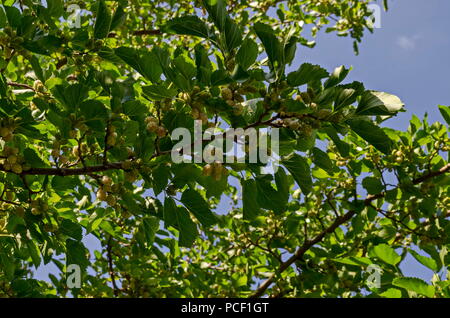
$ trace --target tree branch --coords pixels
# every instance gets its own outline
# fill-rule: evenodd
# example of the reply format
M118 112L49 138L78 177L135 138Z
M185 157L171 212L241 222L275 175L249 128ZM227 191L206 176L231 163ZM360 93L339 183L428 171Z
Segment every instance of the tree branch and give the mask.
M28 89L34 91L36 90L31 86L26 84L14 82L9 81L8 80L7 85L14 87Z
M305 253L313 246L323 240L327 234L333 233L337 228L351 219L356 213L356 211L351 210L335 220L329 227L317 235L311 240L306 241L303 245L299 247L295 253L287 260L280 265L276 272L260 285L250 297L253 298L261 297L278 276L288 268L296 261L302 258ZM427 180L444 174L450 171L450 164L447 165L436 171L424 175L413 180L413 184L419 184ZM370 195L364 200L364 204L367 206L371 205L371 202L385 196L385 192L374 195Z
M112 249L111 242L112 236L110 236L107 243L107 254L108 262L109 272L113 287L114 296L118 297L118 292L119 290L115 280L116 280L115 274L113 266L112 253L111 254Z
M81 168L32 168L21 173L18 175L49 175L64 176L83 175L110 170L122 169L122 162L116 162L114 163L109 163L101 165L92 166L88 166ZM15 173L5 169L1 164L0 167L0 171L8 172Z

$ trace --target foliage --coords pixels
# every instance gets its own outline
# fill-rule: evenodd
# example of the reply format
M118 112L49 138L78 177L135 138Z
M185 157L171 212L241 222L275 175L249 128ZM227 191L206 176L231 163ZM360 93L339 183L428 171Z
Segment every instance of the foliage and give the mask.
M361 82L344 83L349 70L342 65L330 73L318 65L303 63L294 71L288 71L298 45L313 46L309 32L314 36L320 28L361 41L365 28L370 30L368 1L341 0L263 1L75 1L49 0L47 7L34 0L5 0L0 11L1 76L0 81L0 295L12 297L105 297L241 297L265 295L295 297L450 297L450 287L444 273L450 263L448 251L450 240L449 164L443 154L449 151L448 127L442 123L430 123L413 116L407 132L381 127L381 123L404 108L400 99L390 94L366 89ZM169 154L174 143L170 137L174 129L183 126L193 131L194 119L202 120L203 127L280 127L280 168L274 175L262 173L258 164L173 163ZM431 284L416 278L404 277L399 266L408 254L435 273ZM78 264L82 271L82 288L68 288L66 271L70 264ZM50 274L51 283L35 279L35 268L53 262L61 272ZM371 288L367 286L368 266L375 263L382 269L381 286ZM70 26L69 4L77 4L83 9L79 28ZM100 241L101 250L89 250L85 240L89 234ZM438 106L447 124L450 118L450 107Z

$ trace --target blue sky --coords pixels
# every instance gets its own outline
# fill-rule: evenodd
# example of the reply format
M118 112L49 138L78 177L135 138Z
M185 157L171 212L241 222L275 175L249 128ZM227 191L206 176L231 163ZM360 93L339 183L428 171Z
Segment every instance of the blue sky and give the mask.
M331 71L338 65L354 66L346 80L351 81L355 80L363 82L366 88L388 92L399 96L405 104L407 112L399 114L396 118L388 120L384 125L397 129L406 129L413 113L420 117L427 111L430 116L430 122L443 121L436 106L439 104L450 105L450 0L391 0L389 4L389 11L381 13L381 28L375 30L373 34L367 32L360 46L360 53L357 57L353 52L352 39L339 37L334 34L319 33L316 47L312 49L301 47L297 53L296 64L307 62L318 64Z
M412 115L416 114L420 119L427 111L431 122L442 121L437 105L450 105L450 0L396 0L389 1L390 7L388 12L383 12L381 16L381 28L375 30L374 34L366 33L360 46L360 53L357 57L353 52L352 39L339 37L334 34L319 33L316 47L312 49L304 47L299 47L293 69L302 63L307 62L321 65L330 71L339 65L353 66L353 69L347 78L348 82L356 80L364 83L366 88L388 92L399 96L405 104L406 112L400 114L395 118L386 121L384 125L397 129L405 130ZM422 278L428 281L432 278L432 272L415 261L412 257L408 256L406 262L403 262L401 267L405 276L413 276ZM47 278L48 273L57 271L54 265L47 265L38 269L37 274L38 278ZM99 248L97 240L89 236L83 240L90 249Z
M381 13L381 28L375 30L373 34L366 33L360 46L360 52L358 56L353 53L352 40L323 32L318 33L317 44L313 49L299 47L294 67L306 62L320 65L330 71L339 65L354 66L346 81L362 81L367 89L383 91L399 96L405 104L405 112L385 122L384 125L395 129L406 130L408 126L410 117L414 114L421 118L427 112L429 116L429 122L439 121L444 122L438 110L437 105L450 105L450 0L390 0L389 5L389 11ZM428 281L432 278L432 272L421 265L409 255L401 266L404 276L420 277Z

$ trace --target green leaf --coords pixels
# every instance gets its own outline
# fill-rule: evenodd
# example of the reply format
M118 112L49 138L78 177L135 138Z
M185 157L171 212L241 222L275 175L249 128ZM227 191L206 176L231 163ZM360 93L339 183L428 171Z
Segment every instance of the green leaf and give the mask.
M305 103L302 101L291 99L289 99L284 102L284 106L286 107L286 112L290 112L297 113L301 114L310 112L311 109L307 107Z
M87 254L88 252L84 245L80 242L76 240L71 239L67 239L66 242L66 263L67 265L71 264L75 264L80 266L80 267L85 269L89 264L89 260L87 258Z
M434 286L428 285L427 283L422 280L418 278L408 277L398 277L400 278L395 278L392 283L395 286L400 287L405 289L430 298L433 298L435 294L435 290Z
M242 184L243 215L244 219L248 220L252 220L256 218L260 213L260 208L257 202L257 190L255 182L252 178L248 180L242 180L241 184Z
M229 18L228 17L225 27L225 35L226 43L228 51L231 51L237 47L242 43L242 32L238 25L235 23Z
M113 15L110 27L110 31L111 31L121 26L126 20L127 13L124 10L123 6L121 5L119 5Z
M276 69L283 66L283 53L282 46L280 42L275 34L273 29L268 25L261 23L257 23L254 25L254 29L258 37L261 41L265 49L267 55L271 63L272 67Z
M445 119L446 123L450 125L450 108L449 106L439 105L439 110L444 119Z
M350 71L352 69L346 69L345 66L339 66L341 67L337 67L330 76L328 80L324 83L324 87L327 88L329 88L337 85L343 81L346 77Z
M4 6L4 8L8 21L9 25L14 28L16 28L20 27L22 19L22 15L18 8L9 6Z
M382 183L378 178L372 177L367 177L363 179L362 183L363 187L367 190L368 194L374 195L383 192L384 188L383 184Z
M155 194L157 195L163 191L166 187L168 183L170 176L170 169L165 165L159 165L159 166L153 169L152 172L153 182Z
M382 92L374 91L366 91L362 96L357 108L356 113L358 115L392 115L402 110L404 104L397 96Z
M186 207L199 221L203 226L208 227L214 225L217 221L217 219L210 209L208 205L201 195L196 191L191 189L187 189L189 190L184 191L182 195L181 201Z
M46 79L45 78L42 69L38 60L36 56L34 54L29 60L35 74L37 78L43 82L45 82Z
M365 267L372 264L372 262L369 258L363 257L356 257L353 256L349 257L339 258L333 259L333 261L344 264L356 266L361 267Z
M197 80L206 85L210 85L211 76L213 69L211 61L209 59L208 52L203 45L199 44L195 46L195 62L197 69Z
M68 85L65 89L62 85L57 85L53 88L52 92L54 96L64 104L69 110L73 110L77 108L82 101L88 97L88 89L85 85L81 84Z
M125 47L121 47L114 50L115 54L119 57L126 63L137 71L147 79L153 82L159 82L160 78L163 71L158 58L153 51L138 51L137 49Z
M312 181L310 167L306 159L294 153L289 159L282 160L282 163L292 175L304 194L308 194L312 188Z
M51 183L54 190L59 191L65 191L69 190L73 191L76 186L78 185L78 181L76 177L60 176L54 176Z
M312 150L313 158L313 163L317 166L325 170L326 171L331 172L333 169L333 164L327 153L316 147L315 146Z
M254 64L258 55L258 47L256 43L251 39L250 38L246 38L242 44L236 55L236 60L239 65L244 69L248 69L250 66Z
M401 298L402 296L402 295L401 291L395 288L389 288L389 289L379 295L385 298Z
M41 263L41 253L38 247L33 240L26 240L25 243L27 247L29 254L35 267L38 268Z
M30 148L26 148L28 149L25 149L23 154L26 159L26 162L33 166L35 168L46 167L48 166L39 156L36 152L36 151Z
M172 198L166 197L164 204L164 221L167 226L172 226L179 231L179 245L186 247L191 247L198 235L198 231L196 225L191 219L189 213L185 208L181 207L177 207L175 203Z
M106 120L107 118L107 110L104 104L101 102L97 100L88 100L81 103L79 109L80 114L84 116L87 120L98 119Z
M63 219L60 224L59 229L61 233L66 235L79 241L82 239L82 229L80 225L79 224L66 219Z
M137 100L131 100L126 102L122 105L123 107L123 113L130 117L133 116L142 116L147 114L148 113L148 109L146 105Z
M146 86L142 87L143 93L151 99L154 100L162 100L167 98L171 98L175 97L178 93L176 89L172 88L167 88L163 86L159 85L149 85L151 86Z
M3 8L4 7L0 7L0 28L4 28L6 24L7 20L7 17L5 12Z
M410 248L409 252L418 262L435 272L438 272L440 269L435 260L429 257L421 255L415 251L411 249Z
M291 65L295 57L295 55L297 48L297 44L299 40L296 36L292 36L294 35L296 31L294 30L297 30L293 27L286 40L284 44L284 63L288 65Z
M99 0L98 5L96 13L96 18L94 26L94 38L97 39L102 39L106 37L108 35L110 28L112 17L109 9L106 5L104 1L105 0Z
M356 102L357 98L362 94L363 94L365 89L363 84L355 81L350 84L336 86L337 92L335 101L334 110L338 110L344 107L352 104Z
M386 244L380 244L374 247L373 247L372 251L376 257L388 264L396 266L401 260L401 256L396 253L394 249Z
M298 70L288 74L287 79L289 85L294 86L300 86L309 83L321 80L329 75L326 70L317 65L313 65L309 63L305 63L300 66Z
M276 199L280 208L281 211L284 210L288 202L289 198L289 192L290 184L287 176L284 170L280 167L278 167L278 169L276 173L275 174L275 182L277 189L277 195Z
M191 35L200 37L205 38L209 38L209 31L208 27L205 22L196 16L186 16L182 17L175 18L167 22L163 28L165 32L174 34Z
M227 13L225 1L221 0L213 0L215 1L208 0L204 0L203 3L211 19L219 30L219 31L224 32L226 27L226 23L228 15Z
M157 230L158 232L159 226L159 219L153 216L149 216L151 217L144 217L138 229L137 236L138 240L140 240L140 243L149 248L151 247L154 241Z
M355 119L347 121L351 129L362 138L368 142L383 153L388 154L392 151L392 142L383 130L379 127L373 124L372 122L360 119Z
M284 208L280 203L282 200L282 198L272 185L271 181L273 176L267 175L261 175L256 177L256 183L257 195L256 197L258 205L263 208L268 210L272 210L278 213L282 212Z
M196 67L191 59L184 55L180 55L173 60L173 64L175 67L177 72L180 72L187 80L191 80L196 74Z

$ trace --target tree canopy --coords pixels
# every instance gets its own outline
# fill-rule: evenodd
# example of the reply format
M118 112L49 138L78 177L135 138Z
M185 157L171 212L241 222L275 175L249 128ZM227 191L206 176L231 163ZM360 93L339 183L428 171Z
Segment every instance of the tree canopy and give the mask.
M397 96L365 87L363 83L345 81L351 68L337 65L333 71L302 61L296 49L315 46L314 37L320 29L353 39L355 54L365 33L374 31L370 4L387 7L387 1L326 0L200 1L71 1L3 0L0 12L0 297L13 297L450 297L450 283L446 275L450 262L449 137L450 107L441 105L442 122L432 123L413 115L407 132L388 128L389 118L404 110L404 104ZM279 129L277 172L267 173L259 162L173 162L171 152L177 141L171 137L176 128L185 128L192 133L199 119L204 128L214 128L223 133L229 128ZM435 273L431 282L403 275L400 265L408 254ZM49 273L49 282L36 278L36 268L52 262L60 271ZM70 286L71 264L80 269L81 286ZM85 242L93 235L102 247L95 251Z

